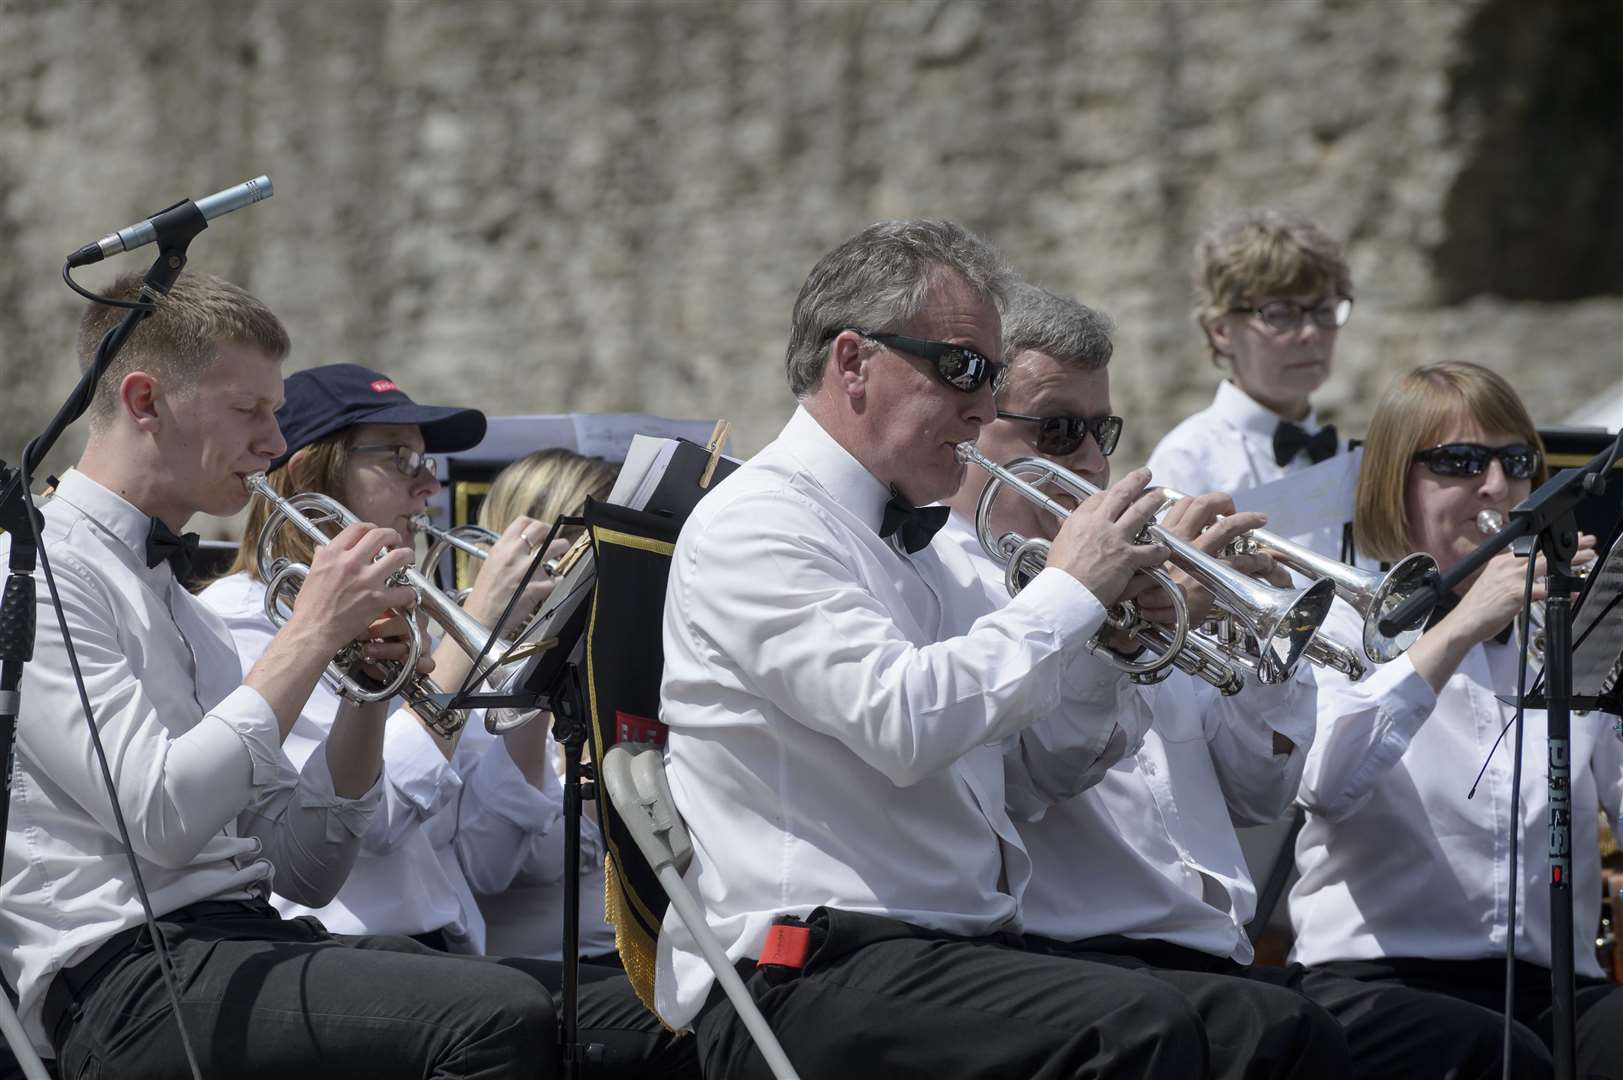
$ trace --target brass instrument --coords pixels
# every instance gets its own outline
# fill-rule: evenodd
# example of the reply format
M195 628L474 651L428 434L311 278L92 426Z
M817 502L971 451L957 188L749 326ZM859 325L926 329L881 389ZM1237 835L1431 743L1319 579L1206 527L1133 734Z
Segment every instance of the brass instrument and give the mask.
M1543 601L1533 601L1528 611L1527 636L1528 659L1542 668L1545 652L1545 605ZM1479 531L1485 536L1495 535L1504 528L1504 516L1499 510L1489 508L1478 512L1475 522ZM1573 566L1571 576L1580 581L1587 578L1597 563L1592 560ZM1529 551L1529 557L1536 557L1536 552Z
M419 566L419 573L432 578L435 569L448 549L454 548L473 558L483 560L489 557L488 546L498 539L498 534L473 523L453 526L443 529L433 524L427 510L412 516L410 520L415 529L430 537L430 544ZM451 594L460 604L466 600L468 589L460 589Z
M254 473L244 479L247 490L268 500L273 510L256 541L260 572L266 584L265 613L276 627L284 624L298 588L309 573L309 566L272 554L275 533L283 523L292 525L319 546L331 542L324 525L340 530L360 521L347 507L327 495L305 492L285 498L276 493L263 473ZM418 634L408 634L408 656L402 661L365 661L352 641L329 663L328 674L341 695L360 702L383 701L400 694L432 730L446 739L458 732L466 721L465 711L439 708L430 697L444 692L429 678L414 671L422 649ZM394 576L390 583L412 587L418 596L418 608L443 627L446 635L471 657L478 657L492 637L490 630L463 612L458 603L409 566ZM516 657L495 648L475 673L475 682ZM384 672L380 678L365 673L365 665ZM400 613L410 627L416 625L409 611Z
M448 548L454 548L470 557L485 560L489 558L488 546L500 539L498 534L477 524L471 523L442 528L432 523L429 513L424 511L412 516L410 520L415 528L431 538L431 543L420 564L420 573L430 577ZM541 569L549 576L558 576L570 554L562 556L544 561ZM463 589L453 594L459 602L465 600L469 590Z
M1218 607L1243 630L1255 655L1255 669L1265 682L1279 682L1289 677L1327 614L1333 597L1333 584L1318 580L1301 589L1275 587L1240 573L1155 524L1149 524L1141 537L1167 545L1172 554L1170 561L1210 590ZM1002 467L988 460L970 441L957 444L958 459L981 466L991 478L981 493L976 514L977 535L986 554L1005 568L1005 586L1016 593L1045 565L1050 542L1012 533L996 536L990 526L991 506L1004 485L1061 520L1072 512L1043 492L1040 486L1049 482L1081 501L1101 490L1073 472L1044 459L1024 456ZM1232 693L1244 683L1223 648L1190 632L1182 590L1161 570L1145 571L1172 597L1178 620L1173 628L1155 626L1138 616L1129 603L1116 605L1108 621L1157 654L1144 663L1123 660L1106 650L1106 659L1141 682L1164 678L1172 665L1205 679L1224 693ZM1097 652L1100 643L1097 637L1088 647Z
M1425 585L1437 572L1436 560L1424 553L1409 554L1385 573L1360 569L1258 528L1242 535L1229 544L1229 554L1264 554L1306 578L1330 581L1336 594L1356 610L1362 618L1362 653L1375 664L1387 663L1406 651L1421 634L1418 627L1390 636L1380 633L1378 622ZM1363 664L1346 646L1320 636L1308 652L1311 662L1339 670L1355 680L1363 676ZM1160 489L1170 502L1188 497L1172 488Z

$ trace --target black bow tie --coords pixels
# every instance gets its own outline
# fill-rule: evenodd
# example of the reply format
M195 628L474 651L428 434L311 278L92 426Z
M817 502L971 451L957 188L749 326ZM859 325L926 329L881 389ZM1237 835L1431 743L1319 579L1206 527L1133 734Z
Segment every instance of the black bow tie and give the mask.
M1310 435L1304 428L1287 421L1281 421L1275 431L1273 443L1276 462L1280 467L1284 467L1295 458L1298 453L1306 450L1312 462L1317 464L1335 455L1338 448L1337 432L1333 425L1326 425L1315 434Z
M1429 614L1425 628L1428 631L1457 607L1459 599L1455 594L1449 593L1440 598ZM1508 623L1493 637L1500 644L1508 644L1514 625L1514 620Z
M176 580L185 580L189 575L199 548L200 539L197 533L189 532L179 537L160 519L152 517L146 541L145 559L148 568L155 568L159 563L168 560Z
M909 555L928 546L933 536L948 520L950 509L945 506L915 507L893 490L891 499L887 502L879 532L880 538L886 538L899 533L900 544Z

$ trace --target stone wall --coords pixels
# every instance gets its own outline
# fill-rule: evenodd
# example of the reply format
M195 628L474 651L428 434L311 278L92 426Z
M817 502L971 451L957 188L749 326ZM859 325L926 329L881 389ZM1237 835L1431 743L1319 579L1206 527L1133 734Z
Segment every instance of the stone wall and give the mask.
M1120 324L1114 398L1130 423L1119 459L1134 464L1177 419L1208 401L1215 378L1190 321L1189 254L1202 225L1222 210L1269 202L1306 212L1348 243L1359 299L1322 402L1349 433L1359 432L1389 375L1430 359L1469 356L1510 374L1541 421L1553 421L1623 374L1623 83L1623 23L1614 0L1046 0L547 2L101 0L95 3L0 2L0 228L11 254L0 266L0 396L6 407L0 455L12 461L75 380L71 332L81 304L57 276L64 253L169 201L270 173L276 198L218 223L192 245L193 266L242 281L285 317L295 337L295 366L351 359L390 371L421 400L469 401L495 413L613 409L732 419L741 452L758 450L791 409L780 367L789 307L817 255L868 222L892 216L947 215L986 233L1030 276L1111 312ZM49 464L61 469L79 445L72 436Z

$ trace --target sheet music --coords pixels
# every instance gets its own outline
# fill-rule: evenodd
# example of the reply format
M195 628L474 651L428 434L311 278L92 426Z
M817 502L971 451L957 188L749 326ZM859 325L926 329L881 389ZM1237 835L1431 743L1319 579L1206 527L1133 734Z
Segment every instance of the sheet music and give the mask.
M1607 610L1623 590L1623 543L1618 543L1596 566L1581 604L1574 612L1572 623L1572 641L1581 643L1574 649L1572 661L1572 692L1575 697L1599 697L1623 649L1623 601ZM1598 626L1594 626L1604 611L1606 619Z
M1355 490L1362 458L1362 446L1346 454L1339 454L1309 468L1292 472L1280 480L1233 494L1237 510L1265 513L1268 517L1267 532L1301 543L1328 524L1352 521Z
M607 502L636 509L644 508L667 468L677 444L674 438L663 438L638 433L632 437L624 462Z
M575 449L578 453L615 462L625 459L634 440L640 436L675 439L679 437L703 444L707 442L715 424L714 420L683 420L628 413L608 413L598 414L576 413L571 415L574 427Z

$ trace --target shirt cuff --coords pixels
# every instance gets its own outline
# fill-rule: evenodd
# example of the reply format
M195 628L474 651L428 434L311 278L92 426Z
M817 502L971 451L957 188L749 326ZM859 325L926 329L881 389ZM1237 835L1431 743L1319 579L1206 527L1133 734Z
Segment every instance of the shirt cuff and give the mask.
M388 716L383 749L383 774L401 800L426 817L444 808L461 788L461 780L442 750L411 710L401 708Z
M283 760L280 726L274 711L267 701L252 687L241 685L207 713L228 726L248 750L251 768L251 783L255 788L270 784L278 778Z
M562 807L561 800L537 788L527 780L508 752L506 739L500 739L488 748L469 778L472 802L526 832L544 834L552 828Z
M1080 650L1099 630L1104 622L1105 608L1090 591L1067 572L1054 568L1046 568L1010 601L1008 607L1027 610L1051 625L1066 650Z
M326 811L325 839L330 843L340 843L365 835L382 801L382 776L365 792L356 798L346 798L336 793L323 747L318 747L306 762L299 778L297 796L301 809Z

